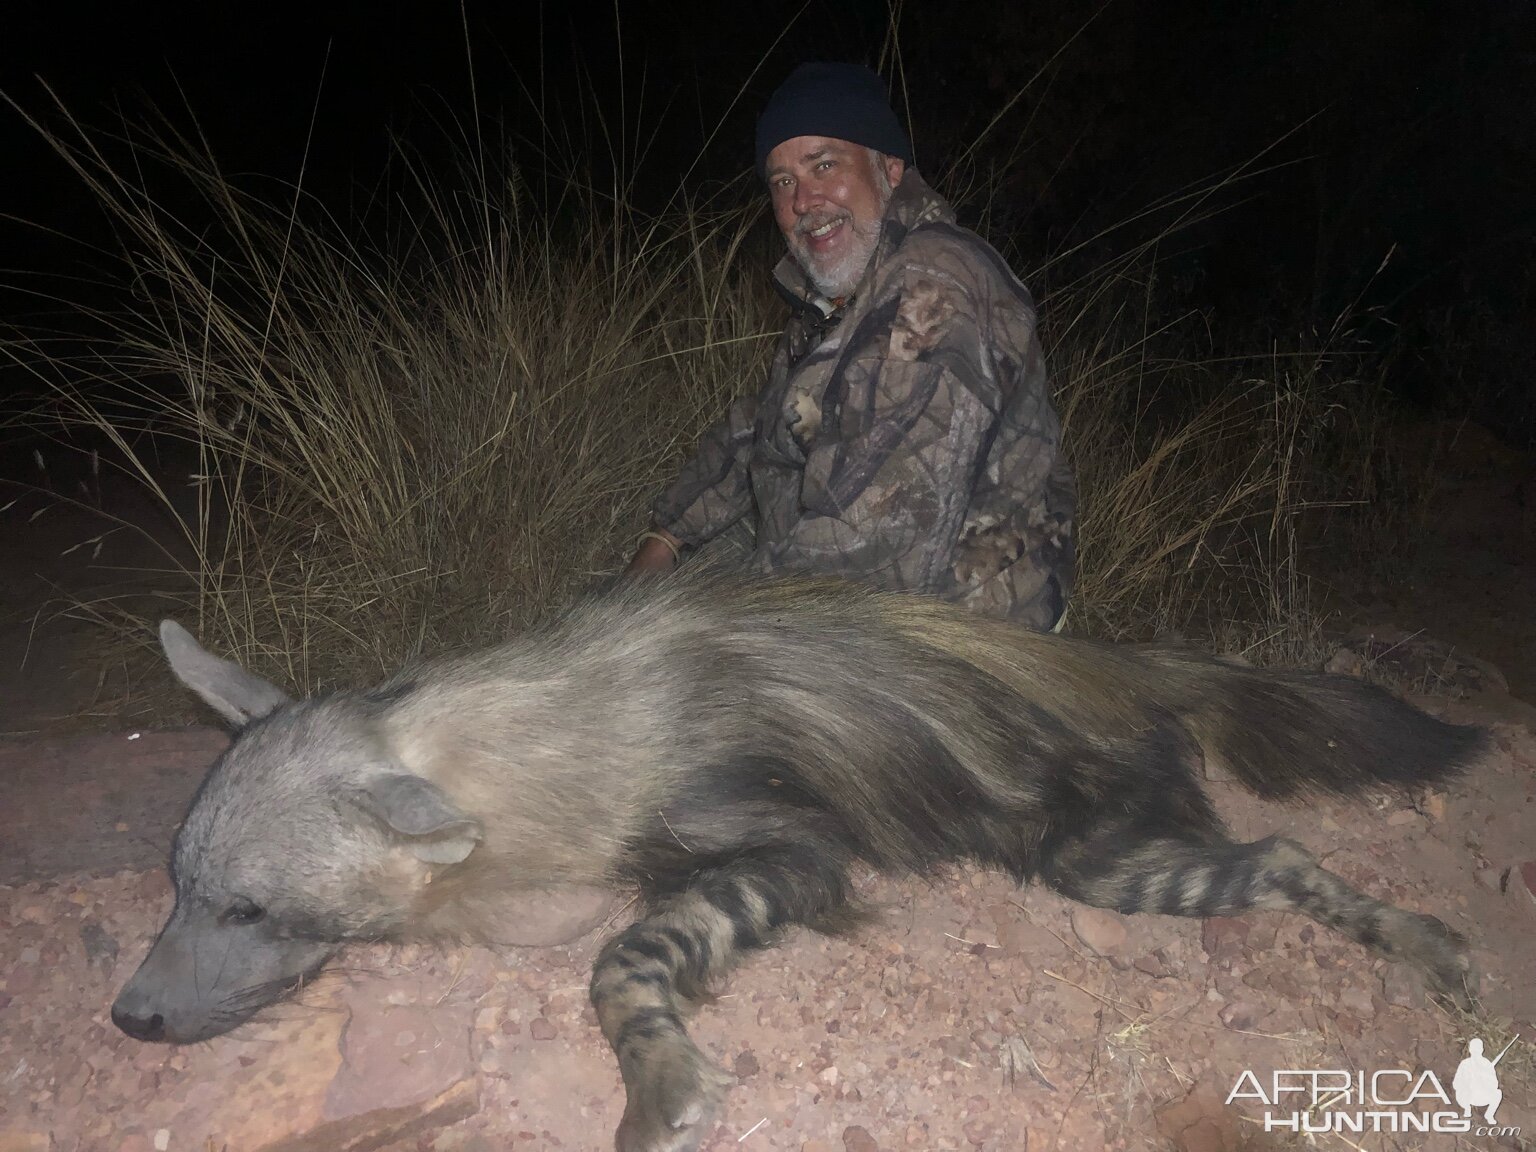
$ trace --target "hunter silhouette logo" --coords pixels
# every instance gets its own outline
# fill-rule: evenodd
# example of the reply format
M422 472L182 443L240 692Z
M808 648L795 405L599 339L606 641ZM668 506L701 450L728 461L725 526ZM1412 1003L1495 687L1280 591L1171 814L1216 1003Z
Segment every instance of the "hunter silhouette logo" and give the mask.
M1496 1122L1496 1111L1502 1100L1502 1092L1499 1088L1496 1067L1515 1040L1510 1041L1492 1062L1483 1056L1483 1041L1477 1037L1468 1042L1468 1056L1460 1063L1453 1079L1452 1087L1457 1105L1462 1108L1464 1116L1470 1117L1474 1108L1485 1108L1484 1119L1489 1126Z
M1337 1069L1276 1069L1265 1083L1252 1071L1243 1071L1226 1099L1228 1104L1247 1099L1262 1106L1264 1131L1285 1130L1300 1133L1434 1132L1488 1136L1519 1136L1519 1127L1497 1127L1496 1115L1503 1098L1495 1068L1514 1043L1513 1039L1491 1060L1485 1057L1483 1040L1474 1037L1467 1042L1467 1056L1459 1063L1448 1093L1435 1072L1429 1070L1385 1069L1372 1072ZM1481 1119L1474 1119L1474 1110L1482 1112Z

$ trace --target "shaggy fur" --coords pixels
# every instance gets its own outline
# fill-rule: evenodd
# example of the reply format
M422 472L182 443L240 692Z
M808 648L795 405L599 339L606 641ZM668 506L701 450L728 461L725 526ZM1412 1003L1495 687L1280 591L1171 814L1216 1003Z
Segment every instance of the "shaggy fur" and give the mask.
M763 946L792 924L830 930L855 918L848 874L854 861L910 873L967 857L1098 907L1204 917L1268 908L1300 912L1424 973L1436 992L1464 1002L1470 994L1465 944L1439 920L1399 910L1353 890L1289 840L1230 841L1197 781L1201 757L1216 758L1257 795L1282 798L1441 782L1479 754L1483 733L1442 723L1353 678L1253 670L1184 650L1118 647L1030 632L927 599L829 581L684 574L625 586L501 647L416 666L373 690L295 702L166 625L161 634L176 673L242 730L203 786L175 846L176 912L113 1012L121 1027L142 1039L193 1040L228 1029L317 967L338 942L389 937L517 940L514 893L557 885L639 891L645 912L601 950L590 989L602 1028L617 1055L629 1102L617 1138L621 1152L673 1152L695 1148L727 1083L686 1035L687 1003L723 977L743 950ZM188 965L221 975L189 989Z

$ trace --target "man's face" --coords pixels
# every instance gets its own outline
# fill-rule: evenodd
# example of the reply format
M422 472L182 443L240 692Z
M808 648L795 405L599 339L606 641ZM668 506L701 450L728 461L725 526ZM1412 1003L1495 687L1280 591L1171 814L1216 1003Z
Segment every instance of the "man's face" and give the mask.
M806 136L786 140L770 152L765 168L775 218L792 254L822 294L832 299L852 293L875 250L886 205L904 174L904 163L900 158L880 156L869 148L833 138Z

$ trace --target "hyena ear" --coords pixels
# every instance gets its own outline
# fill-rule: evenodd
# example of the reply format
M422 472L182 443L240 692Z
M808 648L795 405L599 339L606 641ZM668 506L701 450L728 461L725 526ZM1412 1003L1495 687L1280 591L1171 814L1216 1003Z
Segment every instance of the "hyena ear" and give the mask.
M467 858L483 837L480 823L465 814L435 785L413 774L390 774L378 777L356 795L360 804L406 841L406 848L419 859L428 863L458 863Z
M237 726L242 726L269 713L291 700L282 690L245 670L236 663L217 657L205 650L187 630L172 620L163 620L159 630L161 644L172 670L179 680L223 716Z

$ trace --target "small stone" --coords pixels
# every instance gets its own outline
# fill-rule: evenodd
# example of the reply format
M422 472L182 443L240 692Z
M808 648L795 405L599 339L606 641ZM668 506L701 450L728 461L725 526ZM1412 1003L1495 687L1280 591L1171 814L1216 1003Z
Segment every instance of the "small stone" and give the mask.
M1263 1013L1262 1009L1252 1002L1239 1000L1225 1005L1218 1013L1220 1019L1227 1028L1239 1031L1251 1030Z
M1071 916L1072 927L1079 940L1098 956L1105 956L1123 949L1128 936L1123 921L1114 914L1095 908L1079 907L1073 909Z
M169 1149L171 1134L168 1129L162 1128L156 1131L153 1138L153 1146L157 1152L165 1152Z
M1362 988L1351 987L1344 990L1338 998L1339 1006L1362 1021L1369 1021L1375 1018L1376 1012L1374 1001L1370 993Z
M1404 809L1392 813L1386 820L1387 826L1402 827L1413 825L1421 825L1422 819L1418 813L1410 809Z
M1498 869L1490 867L1477 870L1474 877L1477 884L1489 891L1496 892L1500 891L1501 873Z
M760 1070L760 1062L753 1052L749 1050L744 1050L736 1056L733 1062L733 1071L738 1078L743 1080L757 1074Z
M879 1145L866 1129L861 1126L850 1126L843 1131L843 1139L845 1152L880 1152Z
M1446 810L1446 798L1444 793L1433 791L1428 791L1421 798L1418 806L1420 811L1432 821L1439 822L1445 820Z
M556 1038L558 1032L554 1024L544 1017L539 1017L532 1021L529 1028L530 1034L535 1040L551 1040Z
M818 1081L829 1086L834 1086L838 1083L839 1075L839 1070L835 1065L831 1065L819 1073L817 1077Z
M1213 918L1205 920L1202 931L1202 945L1212 965L1224 970L1230 971L1234 962L1248 951L1247 944L1252 925L1243 918Z
M990 1139L994 1131L994 1126L991 1122L981 1119L973 1119L963 1125L963 1131L969 1143L973 1146L980 1147Z

